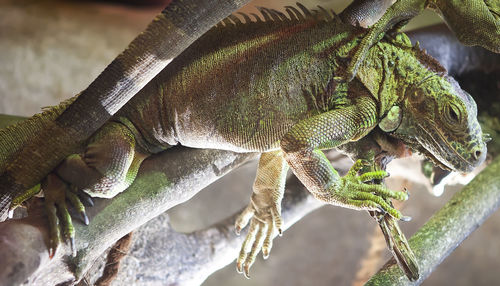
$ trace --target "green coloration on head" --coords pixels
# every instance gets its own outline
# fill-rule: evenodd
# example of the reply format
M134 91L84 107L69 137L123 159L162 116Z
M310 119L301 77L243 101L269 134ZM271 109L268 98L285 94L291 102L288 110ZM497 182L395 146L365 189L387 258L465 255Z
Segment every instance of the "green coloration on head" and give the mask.
M423 153L437 164L444 168L462 172L469 172L485 160L486 152L486 147L480 125L477 120L477 108L475 102L468 93L461 89L457 82L446 74L446 70L435 60L417 47L411 47L406 36L401 35L387 42L379 42L369 52L364 64L358 72L358 77L371 93L379 102L379 115L381 119L379 126L384 132L393 132L392 135L402 140L411 147Z
M450 77L437 74L432 74L407 92L404 103L406 109L415 110L410 113L404 113L402 126L406 129L402 134L411 138L412 141L416 141L421 148L417 148L435 161L439 162L441 166L461 172L469 172L485 160L486 152L486 145L483 140L482 130L477 120L477 107L471 96L460 88L457 82Z
M400 69L400 73L405 76L407 85L404 90L403 99L399 104L402 109L402 121L400 127L396 129L393 135L401 139L414 148L423 153L437 164L444 168L462 172L469 172L484 161L486 154L486 147L480 125L477 120L477 108L473 99L466 91L462 90L456 81L447 75L445 70L436 61L419 49L412 49L411 54L418 60L413 69L406 67L406 73L404 67Z

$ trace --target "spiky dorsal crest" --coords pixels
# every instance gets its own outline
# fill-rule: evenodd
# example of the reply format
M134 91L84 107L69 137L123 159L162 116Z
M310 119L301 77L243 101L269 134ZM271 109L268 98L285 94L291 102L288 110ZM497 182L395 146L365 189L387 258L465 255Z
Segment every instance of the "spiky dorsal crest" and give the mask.
M217 24L216 27L220 28L229 27L235 27L243 25L250 25L254 23L290 24L294 24L306 21L327 21L340 20L333 10L328 11L320 6L316 6L319 8L310 10L300 3L296 2L297 7L291 6L284 6L286 14L277 10L261 7L257 7L260 13L260 14L251 13L249 14L238 12L237 15L232 14Z
M442 77L447 76L447 72L446 68L442 66L442 64L427 53L425 49L421 49L418 41L412 46L410 41L408 37L404 34L399 34L403 36L398 39L396 38L390 38L389 42L398 47L415 56L416 59L423 65L431 71L441 76Z
M417 46L413 48L412 49L413 53L418 60L425 66L430 70L434 72L442 77L447 76L447 72L446 68L441 65L441 63L427 53L425 50L421 49Z

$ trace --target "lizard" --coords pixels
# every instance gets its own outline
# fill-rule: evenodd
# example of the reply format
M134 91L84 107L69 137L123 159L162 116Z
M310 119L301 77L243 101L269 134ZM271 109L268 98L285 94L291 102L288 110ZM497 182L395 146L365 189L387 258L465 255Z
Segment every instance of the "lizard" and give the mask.
M377 128L405 142L447 168L467 172L485 160L486 148L481 129L475 117L477 112L474 101L446 72L435 60L411 45L403 33L395 39L382 41L370 48L366 62L351 83L335 76L348 66L349 60L366 31L343 23L327 11L313 12L299 4L300 11L293 7L286 7L288 15L262 8L262 19L255 14L255 22L243 13L243 20L232 15L200 38L151 81L77 152L67 158L42 182L53 235L50 247L54 252L61 239L54 210L59 209L65 228L65 237L71 237L71 219L66 209L65 196L71 200L75 197L66 187L66 182L96 197L111 197L122 191L131 183L141 161L150 154L162 151L178 144L190 147L224 149L239 152L262 152L251 202L236 222L236 230L240 231L250 221L250 229L237 262L237 268L248 276L250 267L259 251L268 256L275 231L280 232L280 204L284 187L284 177L289 167L315 197L328 203L360 210L382 210L398 220L406 218L386 202L387 198L407 200L406 192L396 192L379 185L370 185L363 182L388 176L384 171L371 172L358 176L357 172L363 165L363 161L357 161L347 176L340 177L321 151L355 141ZM7 129L5 135L16 128L21 133L25 128L21 124ZM38 120L53 120L41 113ZM62 112L57 107L48 112Z
M6 209L5 204L9 204L11 199L39 181L80 143L88 138L126 102L177 55L209 27L223 17L250 0L227 0L212 9L206 9L210 2L182 0L173 0L153 21L144 32L135 39L123 53L119 55L87 89L82 92L83 96L70 105L67 112L61 113L59 118L32 137L33 141L22 148L15 160L0 175L0 193L10 193L0 204L0 209ZM359 65L363 60L369 46L375 42L378 35L390 29L398 20L411 18L423 9L424 4L442 13L459 37L469 44L478 44L490 49L498 49L498 26L499 4L497 0L467 0L467 10L462 7L462 1L445 1L399 0L396 6L403 9L391 9L392 13L387 14L365 39L346 74L351 80ZM364 1L354 1L350 6L354 7L355 17L378 19L378 14L392 4L393 0L373 0L367 5L372 7L367 10ZM39 167L35 170L28 167L37 162ZM0 219L5 219L7 214L0 212ZM354 13L342 13L348 16ZM93 110L90 114L84 110ZM477 30L485 32L477 34ZM468 20L465 24L462 19ZM477 25L477 19L481 20Z

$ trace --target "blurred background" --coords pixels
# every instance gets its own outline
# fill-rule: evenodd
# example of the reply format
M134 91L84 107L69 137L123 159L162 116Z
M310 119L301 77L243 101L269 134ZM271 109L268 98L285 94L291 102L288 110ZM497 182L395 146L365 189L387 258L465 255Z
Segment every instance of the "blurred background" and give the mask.
M135 5L126 5L113 1L0 0L0 113L28 116L38 112L42 106L54 105L84 89L104 68L151 20L162 8L164 1L120 1L135 2ZM327 206L307 216L275 240L270 258L265 261L260 257L252 268L250 281L236 273L234 263L212 275L203 285L361 285L390 257L376 223L366 213L335 207ZM500 261L500 214L497 212L450 255L422 285L498 285ZM170 222L176 230L186 232L202 228L228 217L248 204L257 163L253 162L245 165L211 186L183 205L169 211ZM389 171L392 175L388 183L392 189L408 188L412 195L410 200L399 206L404 214L413 217L412 222L400 223L408 238L438 209L448 200L459 187L447 188L441 197L432 196L426 189L427 179L420 174L420 163L413 158L389 164ZM138 253L144 249L157 225L166 219L159 217L137 231L130 255L125 258L123 268L113 285L164 285L148 270L155 262ZM329 0L309 0L300 2L311 8L320 5L340 13L351 1ZM273 1L254 1L241 11L256 12L255 6L271 7L279 10L285 5L294 5L294 1L277 0ZM407 29L438 23L440 19L431 12L427 12L412 21ZM397 174L411 173L403 178Z

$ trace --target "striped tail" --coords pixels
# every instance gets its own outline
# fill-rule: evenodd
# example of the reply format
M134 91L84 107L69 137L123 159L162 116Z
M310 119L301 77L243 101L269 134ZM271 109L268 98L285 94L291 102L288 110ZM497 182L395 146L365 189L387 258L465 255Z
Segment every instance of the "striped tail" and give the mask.
M4 194L0 199L0 222L5 221L8 217L9 208L12 200L12 198L11 194Z
M59 104L59 105L44 109L41 113L36 114L28 119L12 125L0 130L0 174L3 173L8 164L32 137L31 136L41 129L46 127L48 123L53 121L75 100L77 96L75 96ZM12 192L0 193L0 222L7 219L9 208L14 195Z

